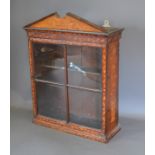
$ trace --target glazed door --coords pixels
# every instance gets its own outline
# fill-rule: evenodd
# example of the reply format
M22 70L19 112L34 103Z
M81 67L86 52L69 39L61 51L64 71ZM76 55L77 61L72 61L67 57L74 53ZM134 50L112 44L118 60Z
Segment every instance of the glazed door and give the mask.
M61 120L66 120L66 109L65 94L65 90L64 85L65 81L64 62L64 48L62 45L44 44L35 43L33 45L35 73L34 79L35 77L36 87L37 107L38 114L44 116Z
M35 78L36 86L37 108L38 114L43 115L43 116L60 120L63 120L67 122L74 123L94 128L101 129L101 111L102 99L101 70L102 70L101 66L102 49L100 48L77 46L62 45L46 44L34 43L33 45L35 73L34 80Z
M101 94L102 90L101 79L101 59L102 53L100 48L87 47L73 46L67 46L67 53L68 75L68 83L67 88L68 86L69 102L69 110L70 122L71 122L86 126L100 129L101 127L101 112L102 106L101 108L102 103Z

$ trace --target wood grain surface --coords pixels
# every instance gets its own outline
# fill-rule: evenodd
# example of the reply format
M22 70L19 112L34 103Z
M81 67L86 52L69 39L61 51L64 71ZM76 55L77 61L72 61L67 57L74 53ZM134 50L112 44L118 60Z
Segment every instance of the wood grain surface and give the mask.
M33 108L33 113L34 117L33 122L44 126L52 128L69 133L93 140L105 143L109 141L120 129L119 125L118 102L118 93L119 71L119 41L121 37L122 30L115 31L108 36L104 35L92 34L86 32L104 32L104 28L102 28L92 23L72 14L68 14L63 17L59 17L57 12L42 19L30 24L25 28L27 32L28 36L29 58L30 69L32 90ZM102 69L101 73L102 79L101 86L102 84L101 97L101 113L100 117L101 122L101 126L99 129L82 125L77 123L70 122L70 106L69 101L68 78L67 59L68 59L66 46L71 46L88 47L90 48L85 48L87 55L89 58L90 62L84 63L91 66L91 63L94 64L97 62L91 58L91 55L89 55L89 50L91 51L90 47L94 48L101 48L102 53L101 56L102 63L101 65ZM60 45L64 47L64 59L65 65L64 80L65 100L64 102L66 106L66 120L61 120L44 116L38 113L37 90L35 78L36 70L37 67L35 61L35 52L33 47L35 43L42 44ZM42 28L44 27L49 28L52 30L33 29L34 27L38 28ZM79 33L75 32L65 31L63 32L58 30L72 30L79 31ZM87 100L80 102L80 103L88 105L89 99ZM92 111L93 106L86 107ZM74 48L70 48L73 50L74 53ZM94 117L90 117L91 120ZM81 31L84 32L86 33L81 33ZM74 108L74 113L76 110Z

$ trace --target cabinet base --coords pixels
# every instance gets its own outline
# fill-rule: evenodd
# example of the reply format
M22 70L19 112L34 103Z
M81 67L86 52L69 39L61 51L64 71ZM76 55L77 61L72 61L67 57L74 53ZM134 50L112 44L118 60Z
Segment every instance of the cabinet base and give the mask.
M61 121L54 119L49 118L39 115L37 115L33 120L34 123L40 125L54 129L65 132L66 133L72 134L78 136L92 140L104 143L106 143L121 129L118 125L108 136L104 134L103 135L103 131L96 129L91 128L79 125L72 123L66 123L65 121Z

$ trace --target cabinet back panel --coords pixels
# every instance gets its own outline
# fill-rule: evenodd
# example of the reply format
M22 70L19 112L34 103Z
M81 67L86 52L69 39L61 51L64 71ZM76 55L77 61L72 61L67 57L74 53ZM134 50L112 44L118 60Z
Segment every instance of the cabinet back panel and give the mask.
M102 89L101 80L102 54L102 49L100 48L91 47L77 46L67 46L67 53L68 71L68 83L71 85L81 86L84 87L101 90Z
M64 47L61 45L47 44L35 43L33 46L34 53L35 69L35 77L44 80L51 81L60 83L64 83Z
M101 97L101 93L92 92L88 91L75 89L73 88L69 88L69 94L70 112L70 121L74 123L80 124L86 126L94 128L101 129L101 111L102 107Z
M37 98L38 110L38 114L48 117L54 118L56 119L65 120L66 118L66 111L65 98L65 94L64 87L62 86L56 86L43 83L37 82L36 84Z

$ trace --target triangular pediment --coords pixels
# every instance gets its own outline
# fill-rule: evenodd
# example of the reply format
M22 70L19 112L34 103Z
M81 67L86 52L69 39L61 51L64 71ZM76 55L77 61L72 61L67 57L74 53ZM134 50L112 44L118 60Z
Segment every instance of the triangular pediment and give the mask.
M71 13L67 13L64 17L60 17L58 13L57 12L55 13L51 13L53 14L49 15L26 26L25 28L40 29L60 30L66 30L87 32L104 32L104 28L95 24L92 23L78 16Z

